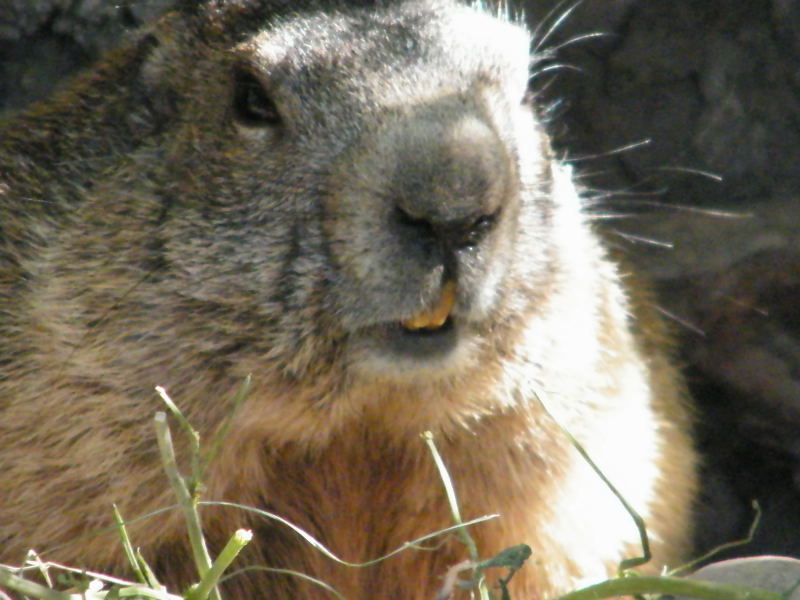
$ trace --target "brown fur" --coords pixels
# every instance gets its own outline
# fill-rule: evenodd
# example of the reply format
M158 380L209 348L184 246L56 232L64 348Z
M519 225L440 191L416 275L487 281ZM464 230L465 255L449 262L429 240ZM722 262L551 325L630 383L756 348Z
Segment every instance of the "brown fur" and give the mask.
M519 107L526 79L525 37L517 27L445 1L388 3L296 3L297 14L279 3L242 0L185 6L141 34L60 96L19 116L0 129L0 335L0 561L20 561L31 546L50 558L89 568L125 572L121 549L108 535L82 535L110 524L112 501L128 519L173 504L156 450L151 415L161 408L152 387L164 385L207 441L219 430L244 375L253 374L253 387L206 481L206 497L274 511L309 532L346 561L365 561L452 523L440 482L420 433L432 430L454 480L465 519L498 512L502 516L471 530L485 558L515 544L530 543L534 556L512 582L515 598L547 598L606 573L636 551L637 533L619 506L579 457L555 421L571 431L644 516L654 540L655 567L676 560L686 549L695 469L680 378L663 353L667 337L642 300L627 297L618 271L579 212L579 200L567 170L552 159L546 139L528 109ZM467 556L454 537L432 552L411 549L377 566L354 570L332 563L287 529L228 507L203 507L207 530L215 549L240 525L257 533L241 564L295 569L324 580L349 598L434 599L446 571ZM132 525L132 535L166 582L183 586L193 579L180 518L173 510ZM437 341L430 356L399 344L398 323L432 306L445 280L456 279L459 293L451 315L458 333L452 348ZM326 594L297 579L250 569L229 581L230 597L315 598ZM261 77L281 117L260 122L237 105L236 65L244 61ZM479 233L475 214L492 219Z

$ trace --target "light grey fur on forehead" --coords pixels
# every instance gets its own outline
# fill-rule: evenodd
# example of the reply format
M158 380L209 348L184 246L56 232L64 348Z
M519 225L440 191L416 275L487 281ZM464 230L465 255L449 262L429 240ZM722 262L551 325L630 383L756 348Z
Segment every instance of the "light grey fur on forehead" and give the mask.
M299 66L328 60L333 68L357 57L354 63L371 71L391 70L407 60L417 62L426 60L445 67L449 61L465 72L480 73L492 79L523 88L527 85L529 65L530 36L526 29L510 16L506 6L490 5L484 1L462 3L445 0L420 1L379 4L375 7L323 12L313 11L280 18L242 44L239 49L246 52L256 64L269 65L283 62Z

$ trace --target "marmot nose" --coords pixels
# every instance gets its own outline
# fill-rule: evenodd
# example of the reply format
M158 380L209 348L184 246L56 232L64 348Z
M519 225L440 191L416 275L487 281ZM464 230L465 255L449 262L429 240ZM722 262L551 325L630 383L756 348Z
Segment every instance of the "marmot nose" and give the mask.
M393 217L397 226L411 234L443 243L454 249L474 247L495 227L510 191L512 162L501 139L487 124L475 117L469 116L451 123L423 120L415 122L405 133L390 191L389 199L394 202Z
M430 216L417 217L410 214L399 204L395 208L395 219L399 226L408 230L421 238L440 240L453 249L472 248L478 245L489 231L493 229L498 219L500 213L499 209L489 214L481 214L460 219L443 220Z

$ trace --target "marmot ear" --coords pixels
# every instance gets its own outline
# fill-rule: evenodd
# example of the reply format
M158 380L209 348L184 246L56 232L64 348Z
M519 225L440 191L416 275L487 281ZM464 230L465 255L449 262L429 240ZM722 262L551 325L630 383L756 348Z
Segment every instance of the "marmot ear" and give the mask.
M178 0L176 13L195 25L193 28L200 39L210 41L214 40L218 42L224 40L233 43L261 24L269 16L294 10L303 2L298 0Z
M177 10L182 13L188 15L197 15L204 12L211 13L218 13L231 9L243 11L256 11L260 13L271 11L280 11L288 8L297 3L290 0L179 0L176 6Z
M225 5L230 3L223 0L180 0L175 4L177 11L186 15L195 16L200 14L205 11L219 11L220 9L224 9Z
M197 14L202 3L201 0L181 0L174 5L178 11L184 14L192 15Z
M186 55L191 53L190 47L195 43L193 36L193 19L173 11L148 28L139 45L147 48L138 74L136 90L141 96L142 103L151 114L155 124L175 117L180 109L180 95L177 90L182 89L182 79L186 77L183 66L186 62Z
M345 5L350 3L339 0L195 0L178 0L176 7L178 12L190 17L204 17L213 21L219 21L238 22L242 25L246 20L254 19L256 23L267 17L274 15L302 12L316 9L320 10L331 9L339 5ZM377 0L350 0L354 4L373 3Z

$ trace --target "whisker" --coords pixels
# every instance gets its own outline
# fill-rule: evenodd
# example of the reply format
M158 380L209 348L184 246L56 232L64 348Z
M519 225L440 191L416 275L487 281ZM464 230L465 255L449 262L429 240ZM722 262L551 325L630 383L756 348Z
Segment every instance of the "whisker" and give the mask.
M538 68L529 74L529 82L544 74L546 74L554 71L569 70L582 73L584 71L577 66L566 63L554 63L541 68Z
M702 337L706 337L707 333L702 329L689 321L667 310L660 305L654 304L653 308L665 317L677 323L692 332Z
M557 45L547 48L547 54L556 54L565 48L577 43L601 37L609 37L611 34L604 32L593 32L591 33L581 34L567 40Z
M579 0L561 14L541 37L538 37L542 26L549 21L552 17L566 2L566 0L562 0L555 5L547 14L533 31L532 36L535 41L534 54L546 54L540 50L547 42L578 7L584 0Z
M694 206L661 202L649 200L637 200L633 199L625 202L631 204L656 208L663 210L669 210L679 212L699 214L706 216L720 217L725 218L747 219L755 217L753 213L748 213L710 208L705 208Z
M580 162L588 160L594 160L600 158L617 155L626 152L634 150L652 143L652 138L646 138L641 140L634 142L606 151L600 153L585 155L573 156L566 160L570 163L575 162Z
M709 178L710 179L717 182L723 182L724 180L722 175L705 170L695 168L679 166L663 166L661 167L656 167L655 170L664 171L668 172L673 171L681 173L694 174Z
M617 230L613 230L612 233L630 242L667 249L674 249L674 245L673 243L655 239Z
M643 215L636 213L589 213L588 216L593 221L601 221L619 220L635 218L639 218Z

